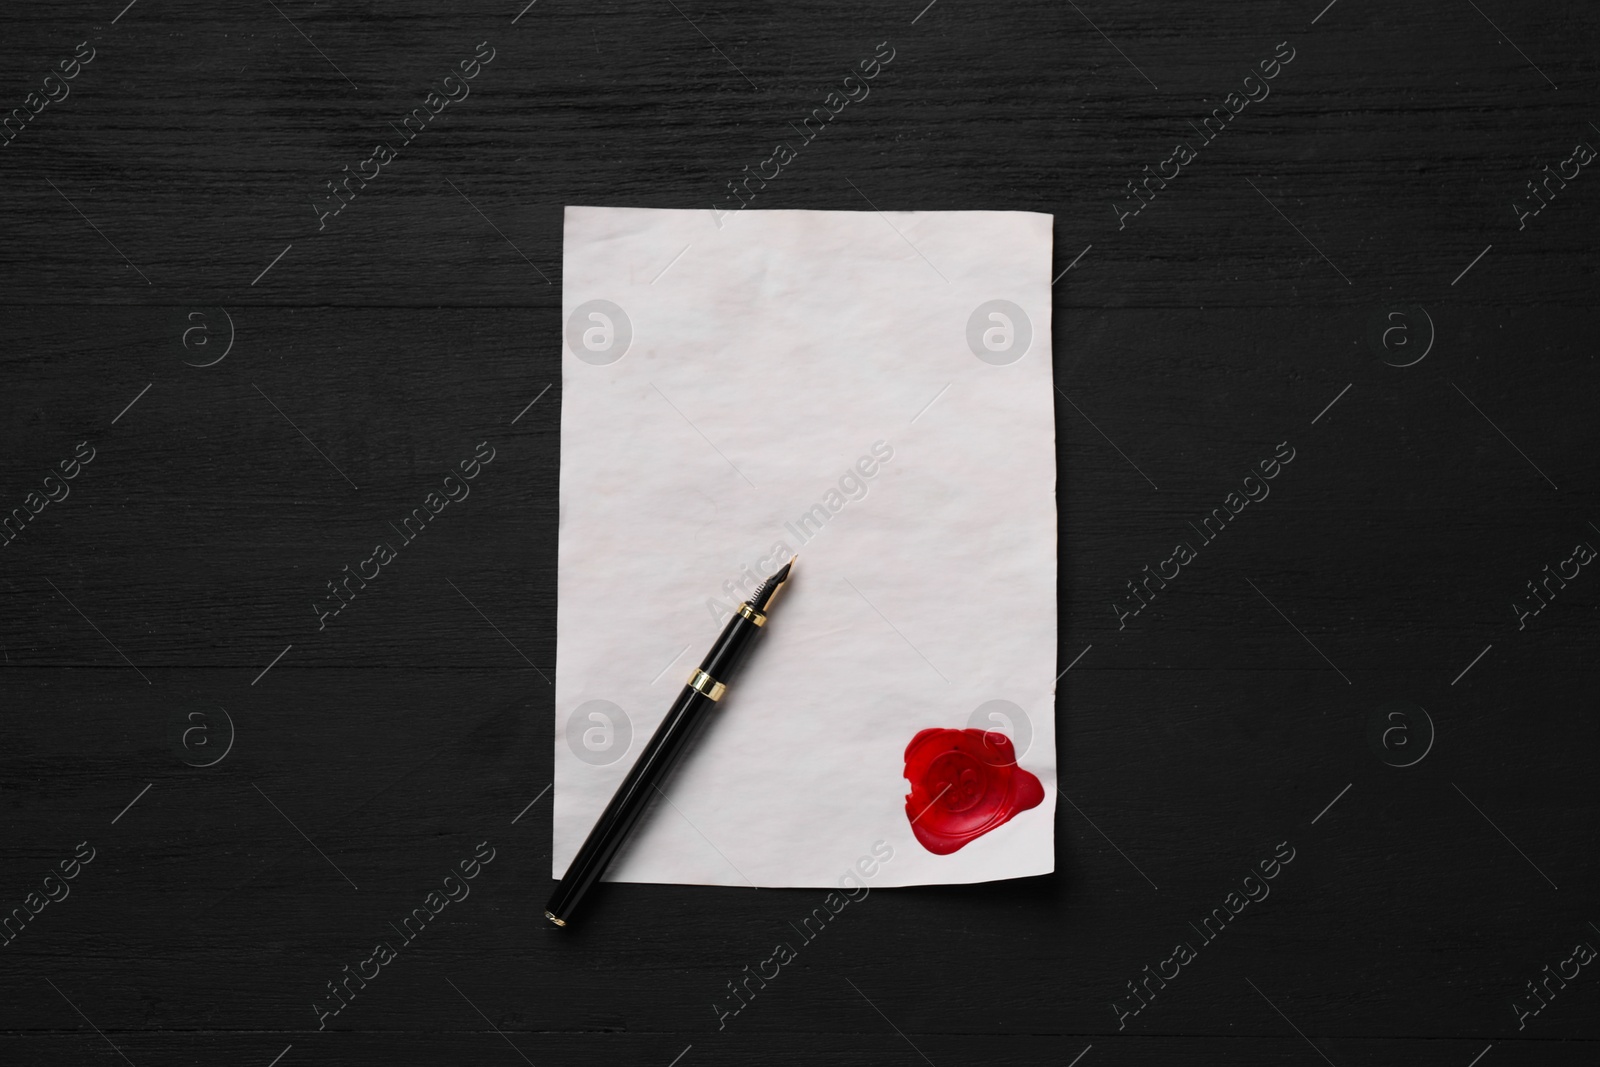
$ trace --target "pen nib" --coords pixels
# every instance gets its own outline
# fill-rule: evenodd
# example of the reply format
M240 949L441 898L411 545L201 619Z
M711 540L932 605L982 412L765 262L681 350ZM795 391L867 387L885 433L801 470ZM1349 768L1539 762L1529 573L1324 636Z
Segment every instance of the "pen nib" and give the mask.
M751 597L749 602L752 608L758 611L764 611L772 602L780 588L787 582L792 567L797 557L797 553L777 572L762 582Z

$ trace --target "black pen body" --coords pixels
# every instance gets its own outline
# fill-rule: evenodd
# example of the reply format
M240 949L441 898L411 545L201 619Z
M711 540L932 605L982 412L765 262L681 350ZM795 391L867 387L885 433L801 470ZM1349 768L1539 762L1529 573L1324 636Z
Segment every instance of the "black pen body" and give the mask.
M748 654L766 618L747 604L741 604L667 713L622 782L565 873L546 908L545 917L559 926L566 926L583 895L598 881L708 720L725 691L727 683Z

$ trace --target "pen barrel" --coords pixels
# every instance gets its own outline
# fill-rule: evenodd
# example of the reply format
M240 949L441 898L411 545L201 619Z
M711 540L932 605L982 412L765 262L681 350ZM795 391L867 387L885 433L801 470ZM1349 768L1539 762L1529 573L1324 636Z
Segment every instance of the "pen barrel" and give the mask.
M748 656L762 627L744 616L735 613L699 666L700 670L713 679L726 685L731 685L731 679Z
M707 719L714 702L708 696L686 687L675 701L590 832L547 905L547 913L564 922L570 918L580 899L599 880L646 810Z
M547 916L565 926L581 899L605 871L660 791L707 721L723 690L710 683L726 683L748 654L761 627L745 616L734 614L690 681L707 675L707 682L700 687L686 685L636 760L568 868L546 908Z

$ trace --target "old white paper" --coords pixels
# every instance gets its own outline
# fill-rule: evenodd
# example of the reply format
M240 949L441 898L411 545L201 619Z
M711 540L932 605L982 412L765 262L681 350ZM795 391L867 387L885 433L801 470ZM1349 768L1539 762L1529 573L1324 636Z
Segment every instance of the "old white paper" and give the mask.
M1055 774L1054 683L1057 650L1055 449L1051 363L1051 215L1018 212L712 211L567 207L565 229L553 875L561 876L623 776L734 607L760 579L798 552L793 580L698 744L607 878L613 881L828 887L881 840L873 885L969 882L1052 872ZM914 838L907 810L904 749L920 729L997 729L1014 738L1021 766L1044 783L1045 801L950 855L933 855Z

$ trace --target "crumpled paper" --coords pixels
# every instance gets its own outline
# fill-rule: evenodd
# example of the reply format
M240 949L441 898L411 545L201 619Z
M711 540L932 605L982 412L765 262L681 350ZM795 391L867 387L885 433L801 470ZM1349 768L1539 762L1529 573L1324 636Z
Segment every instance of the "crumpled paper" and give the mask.
M1051 215L1018 212L712 211L567 207L565 229L553 875L559 876L733 608L769 573L798 553L793 579L701 738L607 875L609 880L759 886L833 886L874 843L893 856L871 874L872 885L972 882L1052 872L1055 775L1054 687L1057 649L1055 448L1051 364ZM1045 802L948 855L932 855L912 834L903 756L910 739L927 727L999 729L1046 792Z

